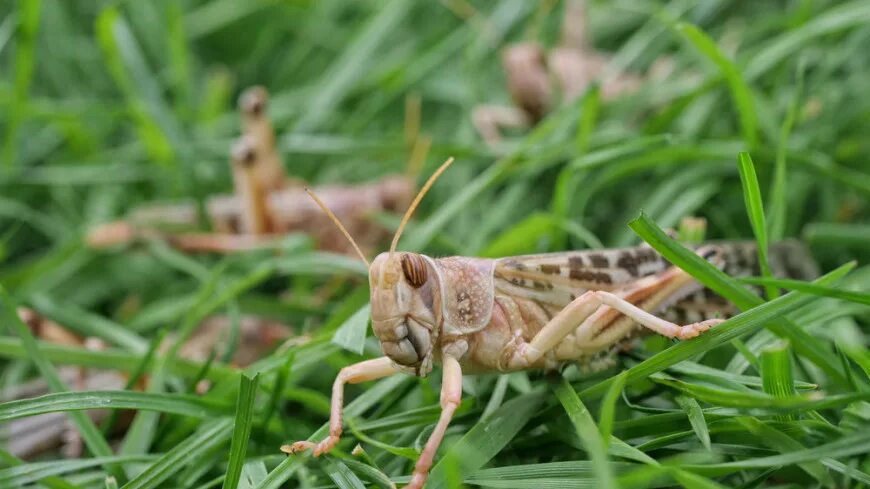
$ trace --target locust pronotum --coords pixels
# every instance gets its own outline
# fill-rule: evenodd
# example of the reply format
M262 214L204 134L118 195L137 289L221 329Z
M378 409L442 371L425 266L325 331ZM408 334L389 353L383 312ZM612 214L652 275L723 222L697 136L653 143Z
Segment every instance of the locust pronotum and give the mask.
M342 368L333 385L329 436L320 442L300 441L281 449L292 454L312 447L316 457L334 448L342 432L343 384L373 380L402 372L424 377L432 370L434 360L443 364L440 418L418 459L408 488L422 489L438 447L461 399L463 372L512 371L533 368L551 368L574 361L593 368L599 354L612 352L643 329L681 340L692 339L725 319L702 319L714 313L728 316L727 303L714 304L714 300L689 274L670 264L649 247L555 253L496 259L454 257L435 259L420 254L395 251L400 237L415 208L440 174L453 162L450 158L430 177L408 209L395 234L389 251L380 254L371 262L354 246L369 270L372 327L386 356ZM753 264L754 249L751 243L716 243L702 246L695 251L731 274L742 273ZM791 275L811 275L813 267L798 245L785 242L769 256ZM690 323L682 326L654 314L681 310ZM352 243L351 235L312 191L308 192Z

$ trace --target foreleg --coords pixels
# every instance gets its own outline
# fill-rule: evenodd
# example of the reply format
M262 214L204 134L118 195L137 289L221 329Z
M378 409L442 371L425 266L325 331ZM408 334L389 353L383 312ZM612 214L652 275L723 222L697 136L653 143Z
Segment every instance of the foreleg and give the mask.
M328 452L338 443L342 430L342 415L344 387L346 383L354 384L386 377L399 372L388 357L382 357L375 359L369 360L354 364L344 368L340 371L333 385L329 429L329 435L321 442L299 441L287 446L282 446L281 450L286 453L293 454L311 448L315 457Z
M459 362L453 357L445 355L443 361L443 372L441 396L440 402L442 410L438 423L429 438L415 466L411 481L404 489L423 489L436 453L444 437L445 433L452 418L461 401L462 387L462 374Z

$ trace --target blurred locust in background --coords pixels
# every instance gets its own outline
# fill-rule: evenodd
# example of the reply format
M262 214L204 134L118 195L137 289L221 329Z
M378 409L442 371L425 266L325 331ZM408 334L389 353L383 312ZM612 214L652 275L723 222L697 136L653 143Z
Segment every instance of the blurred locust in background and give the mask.
M184 251L226 253L248 250L265 246L282 235L293 232L304 232L311 235L319 249L338 252L351 251L303 190L302 182L288 177L277 148L273 125L267 114L268 94L263 87L253 87L242 93L238 101L244 134L233 144L230 160L235 194L213 196L206 201L205 208L212 232L192 232L198 221L197 205L190 203L150 206L134 210L128 219L105 224L92 230L86 238L91 247L100 248L150 238L161 239ZM386 230L371 219L374 214L405 208L413 195L416 169L428 150L431 141L414 133L408 174L387 176L376 182L354 185L335 184L317 187L317 191L359 238L364 248L374 247L389 236ZM419 112L412 112L418 118Z
M501 53L501 60L507 83L507 89L515 106L482 105L475 108L472 113L473 124L486 143L492 146L502 140L501 128L525 128L534 126L560 103L569 103L581 95L594 83L600 83L602 97L607 100L640 88L643 80L640 75L625 72L612 64L611 59L594 49L587 31L587 18L583 1L575 0L566 3L560 43L548 51L539 43L534 41L521 42L506 46ZM651 67L649 77L660 79L666 77L673 68L673 61L667 58L660 58Z
M572 251L494 259L463 257L433 258L416 253L396 251L400 235L419 202L440 174L453 162L449 159L431 176L407 211L387 253L381 253L370 263L354 244L369 269L372 328L386 356L342 368L333 386L329 436L320 442L302 441L281 448L291 454L311 448L315 456L330 452L342 435L343 385L373 380L402 372L418 376L428 376L435 362L442 363L441 416L417 461L408 489L422 489L448 426L461 401L463 373L506 372L528 369L554 369L573 362L589 373L609 366L615 353L625 350L640 333L654 332L672 339L688 340L698 336L737 312L732 305L696 281L691 275L674 266L648 246L588 251ZM732 276L758 273L756 242L713 242L696 246L695 252ZM774 244L770 250L771 269L781 277L808 278L818 274L814 262L800 243L789 241ZM323 201L311 194L351 243L353 239Z
M291 328L278 322L249 315L239 318L237 344L230 345L233 336L231 319L224 315L215 315L205 319L178 349L178 358L210 365L214 359L229 355L230 364L243 368L268 354L281 342L289 339L292 343L303 343L308 339L303 336L294 336ZM84 446L80 433L63 413L57 412L14 420L0 427L0 444L14 456L29 459L59 447L66 458L82 457ZM62 366L58 372L63 382L78 391L96 391L130 389L143 389L148 381L147 377L136 378L132 385L129 376L117 370L95 369L73 366ZM109 345L96 337L84 337L32 309L19 307L18 316L41 341L59 345L85 348L89 350L105 350ZM37 397L51 392L45 380L39 379L15 386L0 393L0 402ZM109 410L90 410L89 415L95 423L108 423ZM176 335L169 334L157 349L164 354L176 339ZM126 416L111 425L118 431L125 427L133 417ZM210 384L202 379L194 388L200 395L208 390Z

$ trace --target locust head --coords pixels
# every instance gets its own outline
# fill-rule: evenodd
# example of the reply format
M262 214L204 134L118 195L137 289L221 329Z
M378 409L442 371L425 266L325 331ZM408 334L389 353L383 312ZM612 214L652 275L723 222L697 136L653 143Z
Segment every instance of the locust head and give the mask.
M371 309L371 316L374 333L381 343L385 355L390 358L399 369L418 376L425 376L431 371L443 320L440 272L432 259L420 254L396 251L399 238L410 217L422 198L437 178L453 162L451 157L429 178L410 205L398 227L389 251L380 254L370 263L341 223L323 202L310 189L306 191L333 221L349 241L369 270Z
M547 60L543 48L537 43L519 43L506 48L502 53L502 61L507 77L508 89L516 104L520 106L535 123L542 118L549 109L553 93L547 67Z
M441 303L437 271L431 259L415 253L396 252L379 254L372 263L369 272L371 295L371 315L373 331L381 343L384 353L401 369L423 377L432 370L433 356L439 335L441 320Z

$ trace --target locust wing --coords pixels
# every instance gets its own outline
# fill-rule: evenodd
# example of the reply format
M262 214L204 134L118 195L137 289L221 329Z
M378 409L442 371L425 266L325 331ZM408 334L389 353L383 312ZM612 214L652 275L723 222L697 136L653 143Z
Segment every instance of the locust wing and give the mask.
M652 248L644 245L624 248L576 251L510 257L497 260L494 272L496 290L504 294L527 298L558 307L563 307L587 290L613 291L642 277L661 272L672 265ZM768 257L773 274L779 277L809 279L818 275L818 269L804 246L795 239L771 244ZM759 275L756 243L751 241L714 242L704 243L715 247L720 251L726 273L732 276ZM707 316L712 312L724 310L729 315L737 311L720 297L705 289L679 303L690 318Z
M495 286L500 293L533 299L554 306L563 307L587 290L615 290L641 277L660 272L671 265L648 245L616 249L576 251L511 257L497 260L495 268Z

